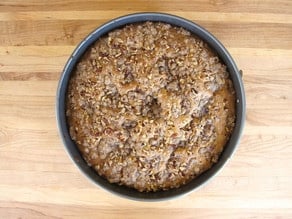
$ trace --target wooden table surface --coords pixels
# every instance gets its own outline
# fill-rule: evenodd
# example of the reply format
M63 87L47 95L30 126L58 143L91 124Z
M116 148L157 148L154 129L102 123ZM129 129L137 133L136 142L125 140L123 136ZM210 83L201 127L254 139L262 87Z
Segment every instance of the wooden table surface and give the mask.
M292 0L208 0L159 1L155 0L94 1L60 0L40 1L34 0L2 0L0 4L0 218L163 218L191 218L195 217L212 218L292 218L292 55ZM97 187L81 174L67 155L58 134L55 115L55 98L58 81L65 63L75 46L92 30L112 18L138 11L156 11L170 13L185 17L201 25L214 34L227 48L234 58L239 68L243 70L247 101L247 119L241 143L235 155L218 176L199 190L176 200L153 203L136 202L117 197Z

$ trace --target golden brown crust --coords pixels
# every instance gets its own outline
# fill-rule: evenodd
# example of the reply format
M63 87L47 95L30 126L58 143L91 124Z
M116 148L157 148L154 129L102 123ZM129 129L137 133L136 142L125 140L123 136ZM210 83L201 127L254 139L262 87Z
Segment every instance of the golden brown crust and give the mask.
M233 129L235 118L235 103L233 86L225 67L207 45L184 29L170 26L170 24L146 22L140 24L130 25L110 33L96 42L78 64L69 84L67 103L67 115L71 137L77 144L88 164L109 181L135 188L140 191L150 191L165 190L177 187L189 181L211 167L217 160Z

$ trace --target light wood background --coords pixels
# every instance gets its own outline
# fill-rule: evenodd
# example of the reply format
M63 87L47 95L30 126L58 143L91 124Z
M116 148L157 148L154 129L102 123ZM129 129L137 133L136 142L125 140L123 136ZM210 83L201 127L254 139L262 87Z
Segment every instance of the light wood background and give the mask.
M70 0L1 0L0 5L0 218L171 218L292 218L292 1L286 0L184 0L180 1L136 0L117 1L113 0L84 1ZM244 80L247 98L247 119L243 137L239 148L233 158L218 176L201 189L189 195L176 200L154 203L146 203L127 200L115 196L97 187L83 176L67 156L57 131L55 115L55 99L57 84L65 63L75 46L91 31L103 23L117 16L140 11L155 11L172 13L194 21L212 32L227 48L244 74Z

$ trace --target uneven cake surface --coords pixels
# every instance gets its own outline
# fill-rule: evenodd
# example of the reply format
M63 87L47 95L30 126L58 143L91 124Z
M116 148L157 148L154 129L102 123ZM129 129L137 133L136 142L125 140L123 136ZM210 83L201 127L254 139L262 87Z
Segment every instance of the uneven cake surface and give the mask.
M97 41L86 53L78 64L70 81L67 93L67 118L71 136L81 151L87 163L110 182L133 187L140 191L154 191L175 188L189 181L211 167L217 160L233 130L235 119L235 94L233 85L225 66L204 42L183 29L163 23L146 22L126 26L111 32Z

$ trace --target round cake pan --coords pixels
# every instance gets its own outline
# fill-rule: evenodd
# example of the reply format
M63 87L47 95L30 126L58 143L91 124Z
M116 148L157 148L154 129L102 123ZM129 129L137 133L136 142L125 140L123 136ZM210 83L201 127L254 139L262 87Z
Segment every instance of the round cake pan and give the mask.
M93 181L94 183L108 191L126 198L143 201L153 201L166 200L184 195L198 188L207 182L217 174L223 167L234 153L239 143L245 121L245 114L246 108L244 88L240 72L231 56L223 45L209 32L200 26L190 21L183 18L168 14L160 13L136 13L117 18L110 21L99 27L87 36L77 47L66 64L58 85L56 101L56 109L58 128L67 152L73 161L83 174ZM109 183L107 180L97 174L92 168L88 166L74 142L70 136L66 118L66 97L69 80L74 69L79 60L88 48L97 40L104 35L113 30L122 27L126 25L144 21L162 22L177 26L184 28L200 38L204 41L215 51L222 61L227 67L236 92L236 121L234 130L217 163L213 165L210 169L206 171L185 185L178 188L165 191L151 192L141 192L127 187Z

